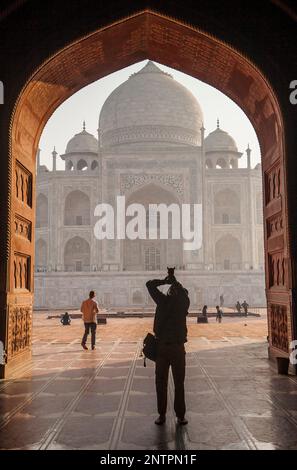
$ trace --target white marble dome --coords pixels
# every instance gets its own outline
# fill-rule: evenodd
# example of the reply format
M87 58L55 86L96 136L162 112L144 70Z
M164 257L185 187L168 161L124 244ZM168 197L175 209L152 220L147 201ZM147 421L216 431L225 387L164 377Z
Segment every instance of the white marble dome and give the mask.
M88 133L85 129L85 123L82 131L69 140L64 154L81 153L98 153L98 141L92 134Z
M204 142L205 148L205 152L218 152L222 151L224 152L228 151L235 152L239 152L235 141L227 132L220 129L219 125L218 123L218 127L206 137Z
M161 144L188 145L195 146L201 144L201 128L203 121L203 115L199 103L190 91L156 66L153 62L149 61L140 71L130 76L130 78L113 91L105 102L100 113L99 126L101 137L101 146L106 147L124 144Z

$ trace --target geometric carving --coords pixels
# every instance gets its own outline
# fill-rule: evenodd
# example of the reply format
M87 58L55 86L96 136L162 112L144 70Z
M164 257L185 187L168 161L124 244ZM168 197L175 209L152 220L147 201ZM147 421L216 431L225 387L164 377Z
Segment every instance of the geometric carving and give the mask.
M13 357L17 353L21 352L26 349L29 349L31 344L32 317L32 306L18 306L11 309L9 317L8 346L8 356Z
M16 253L14 255L13 269L14 281L14 289L30 290L30 256L24 254Z
M25 238L30 241L31 241L31 225L32 225L30 221L17 214L16 213L14 222L15 230L15 234L18 236Z
M155 181L160 183L164 185L171 186L178 194L183 195L184 191L184 184L183 175L169 174L164 175L142 174L128 175L121 175L120 189L122 196L127 191L129 191L133 186L137 186L150 183Z
M16 161L15 180L16 197L21 201L26 204L30 207L32 207L32 175L20 162Z
M279 198L281 194L281 187L280 166L278 165L271 169L273 170L266 172L265 173L265 196L266 205L267 205L272 201Z
M271 335L271 342L273 346L288 353L289 348L288 339L287 311L286 306L272 304L269 308L270 308Z
M278 214L278 215L271 218L267 220L267 238L279 235L281 233L283 233L283 216L282 214Z
M285 283L285 263L284 256L283 252L279 252L277 253L269 254L268 257L269 280L269 288L270 288L274 286L278 286L284 287Z

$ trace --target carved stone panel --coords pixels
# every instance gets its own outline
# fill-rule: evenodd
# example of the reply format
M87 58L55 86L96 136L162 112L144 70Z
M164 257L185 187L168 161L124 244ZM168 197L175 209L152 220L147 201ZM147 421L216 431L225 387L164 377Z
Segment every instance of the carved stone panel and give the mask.
M14 222L15 234L20 237L27 239L27 240L31 241L32 225L30 221L21 216L17 214L15 216Z
M283 218L282 214L279 214L267 220L266 227L267 225L267 237L269 238L273 237L278 236L283 233Z
M15 178L15 192L16 198L30 207L32 207L32 175L29 170L26 169L20 162L16 161Z
M281 179L280 166L278 165L273 167L270 171L265 172L265 199L266 205L270 204L273 201L279 198L282 192L281 183Z
M269 254L268 256L269 272L269 288L274 287L279 287L283 288L285 285L285 275L286 269L284 256L283 252L279 252L277 253Z
M13 270L13 280L14 290L25 290L30 291L30 256L24 254L18 253L14 253Z
M32 309L31 305L29 306L13 306L10 311L9 319L8 338L8 358L12 358L16 355L26 350L30 349L31 345L32 325Z
M270 321L271 341L271 345L287 353L289 349L288 338L288 324L287 311L287 307L282 305L271 304L269 308L270 312Z

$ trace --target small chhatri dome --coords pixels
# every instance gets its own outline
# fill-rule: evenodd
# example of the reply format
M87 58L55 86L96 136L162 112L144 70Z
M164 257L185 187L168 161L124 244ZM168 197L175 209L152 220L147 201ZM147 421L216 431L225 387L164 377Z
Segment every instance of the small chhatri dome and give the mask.
M98 153L98 140L91 134L86 131L85 120L83 123L83 130L72 138L71 138L66 147L65 154L76 153Z
M228 151L235 152L239 152L235 140L225 131L220 128L219 119L217 121L217 128L206 137L204 142L205 148L205 152L218 152L222 151L224 152Z
M198 101L190 91L178 82L169 74L163 71L152 61L148 61L141 70L133 74L110 94L103 106L100 114L99 125L102 147L108 147L125 144L158 145L188 145L195 146L201 144L201 128L203 121L203 115Z

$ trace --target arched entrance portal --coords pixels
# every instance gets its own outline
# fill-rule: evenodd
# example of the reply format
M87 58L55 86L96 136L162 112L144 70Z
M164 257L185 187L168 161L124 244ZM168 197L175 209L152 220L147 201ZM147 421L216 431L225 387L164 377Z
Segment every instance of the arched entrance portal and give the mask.
M145 11L98 31L66 47L41 66L27 83L19 97L12 120L10 143L11 172L9 176L11 182L10 237L8 274L9 280L2 308L5 316L2 323L1 336L7 352L7 365L1 371L7 375L18 362L30 357L32 317L34 255L35 200L34 195L36 156L38 143L43 127L54 110L71 95L84 86L112 72L147 58L182 71L215 87L231 98L243 109L255 128L261 146L264 187L265 256L270 350L271 355L288 355L290 340L294 338L293 321L291 313L291 281L289 271L289 250L286 179L284 168L284 133L281 112L276 98L271 88L259 70L242 55L213 37L179 22L149 11ZM26 266L26 275L22 280L21 287L14 273L14 265ZM24 220L28 227L26 239L17 231L18 220ZM25 328L19 329L14 311L21 309L24 316Z

